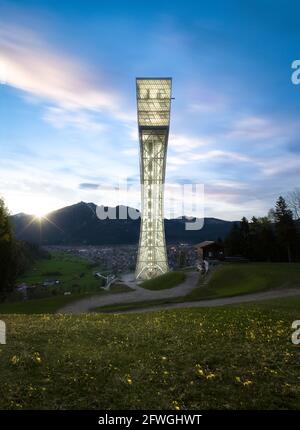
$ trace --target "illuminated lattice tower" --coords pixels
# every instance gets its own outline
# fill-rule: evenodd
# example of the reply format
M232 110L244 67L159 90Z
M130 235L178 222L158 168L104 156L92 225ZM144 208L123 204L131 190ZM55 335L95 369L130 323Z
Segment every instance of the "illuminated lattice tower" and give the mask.
M138 254L136 272L136 279L150 279L167 272L168 268L164 227L163 202L163 189L165 177L166 157L169 131L170 115L171 94L172 82L171 78L136 78L137 94L138 126L139 131L140 153L141 194L142 200L142 214Z

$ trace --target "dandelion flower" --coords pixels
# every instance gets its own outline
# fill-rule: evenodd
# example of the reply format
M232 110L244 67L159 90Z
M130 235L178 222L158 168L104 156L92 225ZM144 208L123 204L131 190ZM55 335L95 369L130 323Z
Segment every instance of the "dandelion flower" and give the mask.
M200 365L198 364L196 364L195 369L197 375L200 376L204 376L204 372Z
M181 409L179 404L176 400L172 402L172 404L175 409L176 410L180 410Z
M19 357L18 358L15 354L11 359L12 360L10 360L13 365L17 365L20 360Z
M206 375L206 379L213 379L217 376L213 373L209 373Z
M33 359L35 363L40 364L41 364L42 360L40 354L37 352L36 351L33 355Z

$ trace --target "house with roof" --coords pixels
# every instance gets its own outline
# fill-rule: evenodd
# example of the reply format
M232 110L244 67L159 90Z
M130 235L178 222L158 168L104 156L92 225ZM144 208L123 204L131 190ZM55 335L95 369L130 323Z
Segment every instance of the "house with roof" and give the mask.
M209 241L207 240L195 245L195 248L197 252L199 260L223 260L224 258L224 246L222 243L214 241Z

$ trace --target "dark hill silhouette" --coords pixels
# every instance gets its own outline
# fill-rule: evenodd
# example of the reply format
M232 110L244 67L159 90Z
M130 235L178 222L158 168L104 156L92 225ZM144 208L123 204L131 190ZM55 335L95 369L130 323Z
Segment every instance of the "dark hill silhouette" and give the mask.
M136 219L120 219L120 211L122 218L122 213L128 209L126 206L118 206L108 210L116 210L116 219L107 219L101 220L97 217L95 204L91 203L80 202L80 203L65 207L47 214L46 219L39 220L31 215L21 213L11 217L17 239L24 240L45 245L73 245L88 244L92 245L125 244L133 244L138 242L140 226L140 218ZM168 243L176 243L181 242L196 243L205 240L216 240L225 237L231 229L233 222L212 218L205 218L204 226L201 230L191 231L185 230L185 218L179 219L165 219L166 239ZM135 211L139 214L137 210L130 208L131 211Z

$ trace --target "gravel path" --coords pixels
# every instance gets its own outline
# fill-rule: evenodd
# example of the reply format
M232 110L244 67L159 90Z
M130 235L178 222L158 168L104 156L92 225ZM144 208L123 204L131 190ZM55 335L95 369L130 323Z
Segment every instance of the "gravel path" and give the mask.
M97 295L81 300L69 304L58 310L58 313L72 313L77 314L87 312L94 308L107 305L129 303L168 298L178 297L186 295L196 287L199 276L199 272L187 272L185 281L176 287L168 289L155 291L145 289L136 285L134 286L135 290L131 292L106 295ZM131 288L133 286L128 283Z
M159 305L145 308L112 312L115 313L132 313L151 312L155 311L173 309L184 308L207 307L212 307L228 305L260 301L279 298L284 298L296 296L300 296L300 289L271 290L264 292L250 294L224 298L187 302Z
M89 312L94 308L108 305L138 302L152 300L178 297L187 295L196 287L199 275L199 272L187 272L186 280L176 287L170 289L155 291L147 290L142 288L137 285L134 285L135 290L131 292L107 295L97 295L78 301L69 304L60 309L57 313L70 313L77 314ZM300 296L300 289L279 289L232 297L188 302L159 305L146 308L120 311L115 313L127 313L148 312L169 309L187 308L196 307L212 307L251 302L259 301L263 300L281 298L296 296Z

